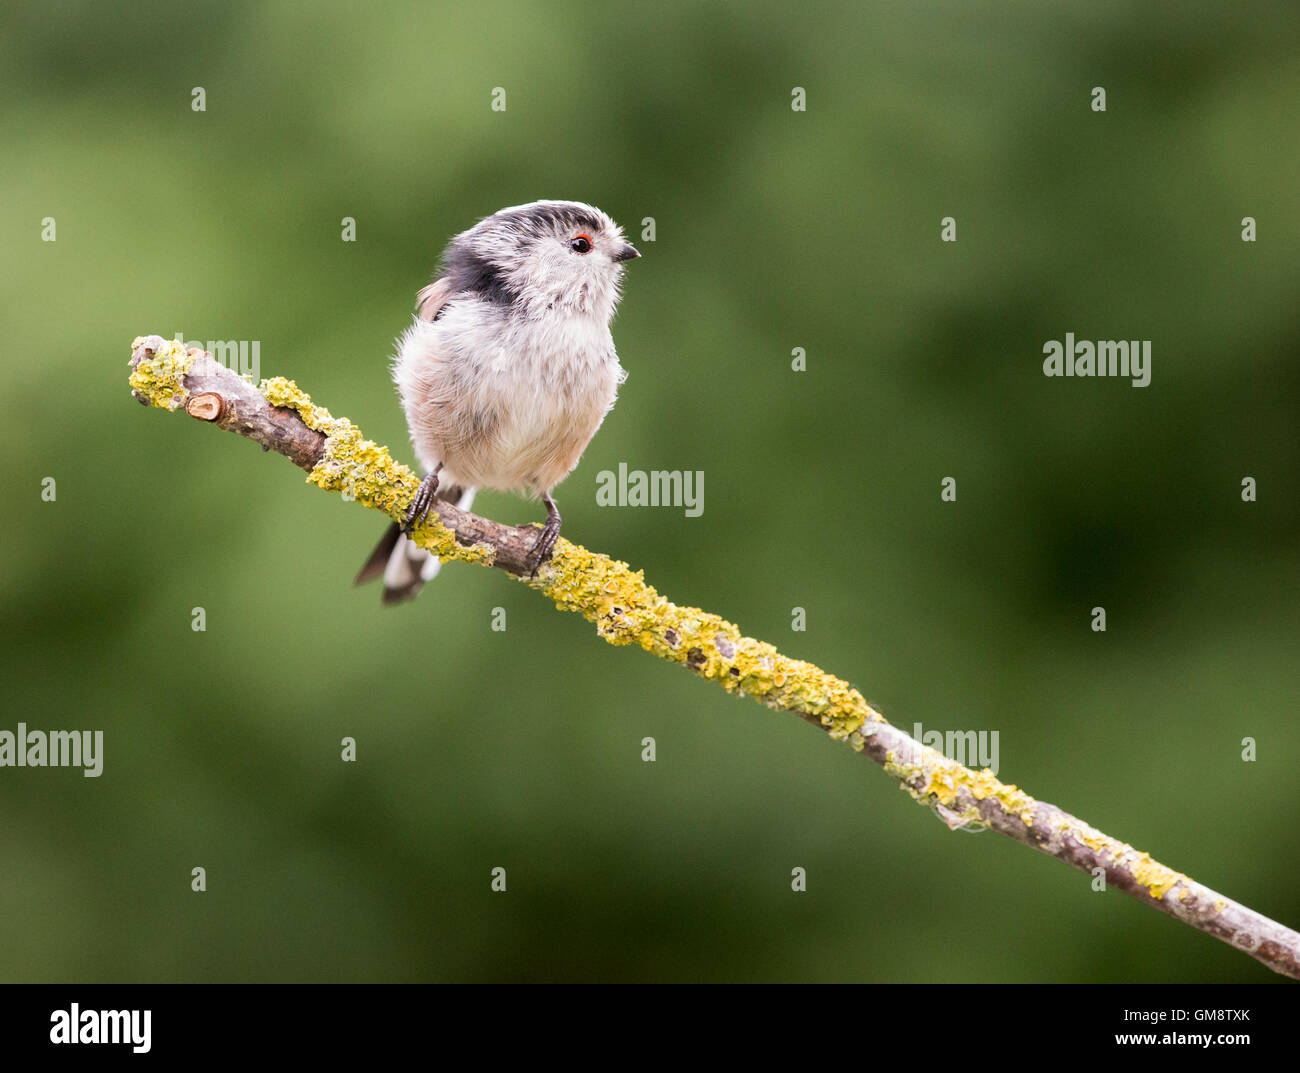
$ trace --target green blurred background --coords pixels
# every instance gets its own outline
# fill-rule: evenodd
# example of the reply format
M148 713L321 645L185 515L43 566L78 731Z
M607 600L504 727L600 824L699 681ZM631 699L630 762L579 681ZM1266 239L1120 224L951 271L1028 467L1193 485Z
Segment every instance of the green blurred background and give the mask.
M851 680L897 724L1000 732L1000 775L1283 923L1300 925L1298 499L1300 14L1294 5L908 4L253 4L5 5L0 43L5 555L3 728L103 729L105 774L0 768L0 977L18 981L703 981L1268 981L1276 978L1250 958L998 836L952 834L873 766L804 725L624 648L496 572L451 565L416 603L389 610L350 580L382 529L381 518L304 485L301 472L234 437L135 405L126 384L130 340L138 334L260 341L261 375L284 375L411 460L386 362L446 239L497 208L539 198L586 199L611 213L640 245L614 331L629 376L615 410L558 496L569 538L633 563L669 598L720 612L750 633ZM1153 384L1043 378L1041 346L1066 334L1153 340ZM634 468L705 470L705 512L596 507L596 473ZM536 503L484 493L477 509L510 523L540 519ZM339 762L342 736L358 738L358 763ZM940 503L941 477L958 479L958 503ZM508 868L508 894L488 890L494 866ZM1241 242L1241 217L1258 219L1259 242ZM207 868L208 892L190 892L192 867ZM952 215L959 241L940 243L940 218ZM808 870L808 893L790 892L794 866ZM1093 606L1106 606L1108 632L1089 629ZM1258 480L1259 502L1240 501L1245 475ZM1091 87L1106 87L1108 111L1090 110Z

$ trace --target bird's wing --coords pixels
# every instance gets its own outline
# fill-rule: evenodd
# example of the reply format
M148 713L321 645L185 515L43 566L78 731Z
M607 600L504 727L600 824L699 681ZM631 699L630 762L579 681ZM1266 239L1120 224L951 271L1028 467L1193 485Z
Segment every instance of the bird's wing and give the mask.
M443 276L424 287L417 294L417 314L420 319L428 321L433 321L452 293L451 283L448 277Z

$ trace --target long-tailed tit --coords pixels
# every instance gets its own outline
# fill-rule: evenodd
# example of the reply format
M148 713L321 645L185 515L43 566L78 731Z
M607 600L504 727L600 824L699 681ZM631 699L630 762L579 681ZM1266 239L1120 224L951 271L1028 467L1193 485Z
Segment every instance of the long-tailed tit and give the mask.
M624 261L640 256L611 218L594 206L570 201L540 201L499 211L449 241L434 281L419 291L416 318L400 339L394 370L415 452L425 474L403 525L393 523L357 577L358 584L383 575L385 604L412 597L438 572L439 560L407 538L412 526L425 517L438 497L468 510L478 487L540 495L548 515L528 559L533 572L551 555L562 523L551 492L573 469L607 413L626 374L619 363L609 327L618 299Z

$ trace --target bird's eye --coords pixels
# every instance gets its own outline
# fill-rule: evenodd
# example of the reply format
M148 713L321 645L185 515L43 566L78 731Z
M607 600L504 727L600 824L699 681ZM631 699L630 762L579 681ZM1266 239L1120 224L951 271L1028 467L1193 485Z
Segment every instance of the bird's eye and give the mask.
M580 254L587 254L592 248L592 241L589 235L581 233L571 239L569 243L571 249Z

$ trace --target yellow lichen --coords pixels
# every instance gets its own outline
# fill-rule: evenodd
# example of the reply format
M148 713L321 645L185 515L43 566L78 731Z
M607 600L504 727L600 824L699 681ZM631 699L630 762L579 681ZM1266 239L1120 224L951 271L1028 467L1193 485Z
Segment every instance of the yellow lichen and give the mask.
M891 750L886 755L886 760L883 766L884 771L900 781L900 787L911 794L919 800L922 795L920 791L914 790L911 784L920 780L925 773L925 766L919 763L903 762L898 759L895 753Z
M1158 900L1181 883L1190 883L1186 876L1152 859L1149 854L1102 833L1080 821L1072 832L1077 840L1094 851L1100 859L1110 858L1115 865L1128 871L1138 883L1147 888L1152 897Z
M993 798L999 801L1003 811L1010 815L1017 815L1026 826L1032 825L1037 802L1029 795L1020 790L1014 784L1002 784L988 768L976 772L954 764L949 773L950 799L956 797L959 790L965 789L977 800Z
M730 692L754 696L772 708L816 714L832 738L863 748L863 740L858 731L866 721L884 721L849 684L808 663L781 655L773 645L744 636L734 624L700 609L675 605L645 583L643 574L628 565L560 539L550 563L532 583L562 609L577 612L596 624L598 634L612 645L636 644L668 661L686 665L702 677L715 680Z
M1037 801L1014 785L1001 783L989 768L974 771L948 758L936 749L916 742L912 761L902 762L892 750L887 754L885 770L900 781L900 787L921 803L936 809L951 827L955 818L964 823L983 823L976 802L995 798L1004 814L1017 816L1026 827L1032 826L1036 819Z
M201 351L194 349L187 350L181 343L174 340L161 340L161 344L151 358L141 360L132 371L129 381L131 389L152 406L172 411L184 404L187 394L182 381ZM132 354L148 342L149 337L137 337L132 344Z
M1137 882L1148 888L1153 898L1160 901L1167 892L1186 879L1183 875L1152 859L1148 853L1140 852L1131 866L1132 873Z

